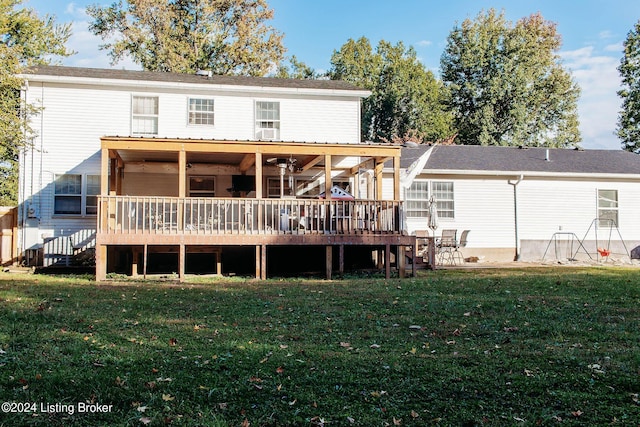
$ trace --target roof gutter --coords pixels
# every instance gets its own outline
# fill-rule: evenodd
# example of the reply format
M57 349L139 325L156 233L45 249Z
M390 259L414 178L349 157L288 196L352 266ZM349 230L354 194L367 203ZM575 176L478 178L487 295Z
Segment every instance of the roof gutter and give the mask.
M504 177L510 178L516 174L525 175L531 178L582 178L621 179L630 180L628 179L640 180L640 174L636 173L627 174L619 173L600 173L578 172L555 172L533 171L500 171L451 169L426 169L421 173L432 175L460 175L481 176Z
M141 89L163 89L221 91L232 92L245 92L249 91L273 94L288 94L311 95L323 96L329 94L337 96L357 97L364 98L371 95L371 91L363 90L326 89L318 88L294 88L253 85L247 85L205 84L178 82L170 82L147 80L121 79L108 79L88 77L81 77L59 76L36 74L19 74L18 77L30 81L59 84L90 85L112 87L124 87L128 86Z

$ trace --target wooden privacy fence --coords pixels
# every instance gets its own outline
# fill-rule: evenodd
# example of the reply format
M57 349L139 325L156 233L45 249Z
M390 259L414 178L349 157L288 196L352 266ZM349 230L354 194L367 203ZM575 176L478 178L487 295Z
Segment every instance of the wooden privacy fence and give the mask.
M17 261L17 207L0 207L0 262L2 266L11 265Z
M98 233L125 233L129 234L144 233L169 234L278 234L333 233L347 234L360 233L403 233L402 201L295 199L210 198L139 197L135 196L100 196Z

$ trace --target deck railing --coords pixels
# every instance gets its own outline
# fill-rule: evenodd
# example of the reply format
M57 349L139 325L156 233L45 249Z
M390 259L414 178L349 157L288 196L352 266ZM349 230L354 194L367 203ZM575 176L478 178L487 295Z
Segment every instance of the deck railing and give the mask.
M190 198L131 196L99 196L98 233L108 233L201 234L283 234L328 233L350 234L357 233L403 233L402 201L295 199L213 198Z

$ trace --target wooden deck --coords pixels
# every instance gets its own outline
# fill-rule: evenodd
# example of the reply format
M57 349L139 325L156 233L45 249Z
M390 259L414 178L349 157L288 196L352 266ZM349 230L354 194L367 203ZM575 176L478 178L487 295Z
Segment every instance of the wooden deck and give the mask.
M140 246L144 252L145 261L148 246L170 246L184 258L185 247L209 246L217 249L226 246L247 246L252 245L256 247L256 277L266 278L266 246L277 246L313 245L326 247L327 276L331 278L332 247L338 246L341 255L346 245L361 245L381 248L383 263L387 276L390 275L390 250L397 249L400 274L404 275L404 255L406 246L415 250L415 237L405 235L402 211L402 202L373 200L272 199L238 198L196 198L121 196L99 196L97 245L102 246ZM340 270L344 269L340 258Z

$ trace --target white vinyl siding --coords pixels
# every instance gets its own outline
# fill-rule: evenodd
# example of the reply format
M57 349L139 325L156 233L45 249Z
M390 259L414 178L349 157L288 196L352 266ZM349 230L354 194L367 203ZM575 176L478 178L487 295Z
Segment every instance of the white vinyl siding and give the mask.
M96 228L96 217L91 212L93 208L91 176L97 176L101 169L101 137L108 135L135 136L163 136L196 139L254 140L256 127L255 112L256 99L279 103L280 122L287 126L280 129L280 140L334 143L360 143L359 116L361 97L345 92L336 95L331 91L284 91L279 88L232 87L228 88L208 84L196 85L180 85L179 89L154 82L138 82L122 81L121 85L98 78L93 83L88 79L77 84L70 81L41 81L38 76L30 76L25 101L42 109L31 118L31 127L38 130L31 150L26 150L20 166L21 184L20 202L36 210L37 226L31 227L20 244L24 247L34 247L42 243L43 236L72 235L79 241L90 240ZM122 183L122 194L178 196L178 178L170 174L128 173ZM82 175L82 191L86 191L86 198L80 200L80 214L55 214L55 177L63 174ZM189 124L188 101L192 99L215 99L215 126ZM133 97L152 99L149 117L141 113L140 118L147 117L151 134L134 133L133 121ZM225 189L231 186L231 177L220 175L215 180L216 196L227 196ZM72 210L77 213L77 203Z
M132 96L132 133L138 135L158 135L158 114L159 110L158 106L159 102L158 97L154 96Z

